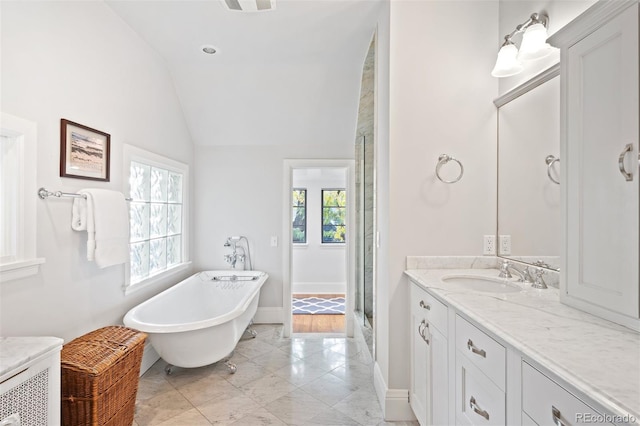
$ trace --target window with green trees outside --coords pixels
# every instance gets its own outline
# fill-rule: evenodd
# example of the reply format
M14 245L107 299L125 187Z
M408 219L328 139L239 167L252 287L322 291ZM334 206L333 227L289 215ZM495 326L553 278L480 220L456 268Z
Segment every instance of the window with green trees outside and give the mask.
M292 194L292 209L293 207L292 216L293 220L292 229L292 242L294 243L303 244L307 242L306 233L307 222L306 205L306 189L293 189Z
M345 238L346 226L345 222L346 212L346 191L343 189L330 189L332 190L322 189L322 243L345 243Z

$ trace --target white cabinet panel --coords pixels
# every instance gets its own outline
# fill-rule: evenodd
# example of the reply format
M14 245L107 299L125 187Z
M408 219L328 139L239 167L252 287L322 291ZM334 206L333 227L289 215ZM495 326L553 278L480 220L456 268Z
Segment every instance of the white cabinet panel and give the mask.
M522 425L525 426L540 426L524 412L522 412Z
M411 314L411 363L410 404L420 425L449 425L448 415L449 387L448 374L449 370L448 355L448 340L446 336L447 322L447 307L413 283L410 292Z
M599 413L584 403L576 397L534 368L523 361L522 372L522 400L523 411L537 424L543 425L550 424L561 424L567 426L587 423L596 425L610 423L597 423L598 418L602 418ZM526 416L523 412L523 424Z
M566 105L564 123L566 150L562 161L566 168L566 220L567 228L566 261L566 291L568 296L632 318L639 317L639 204L640 176L638 168L639 137L638 64L638 5L635 4L570 46L563 55L563 101ZM632 180L626 180L623 171L632 174ZM622 155L628 144L630 151Z
M505 393L490 380L463 354L458 350L456 354L456 424L473 425L506 425L506 404Z
M428 325L424 309L419 305L419 301L423 299L422 291L415 285L411 285L411 336L410 340L411 348L411 368L412 370L410 388L410 404L420 425L427 425L429 414L427 384L428 386L428 369L430 362L430 350L427 342L423 336L428 336L426 329Z
M450 424L448 416L449 406L448 402L449 386L449 369L447 344L448 345L447 337L435 327L431 329L431 367L430 371L431 415L431 424L438 426Z

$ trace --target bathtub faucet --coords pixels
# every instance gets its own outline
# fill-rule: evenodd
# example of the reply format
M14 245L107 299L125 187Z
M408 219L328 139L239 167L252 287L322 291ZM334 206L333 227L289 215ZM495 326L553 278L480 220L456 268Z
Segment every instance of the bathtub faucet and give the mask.
M247 238L243 236L231 236L233 237L228 237L223 247L229 247L233 250L231 254L225 254L224 257L225 261L231 265L231 267L235 269L237 261L243 262L243 269L246 270L246 269L253 270L250 255L249 243ZM240 245L237 244L244 240L246 247L246 249ZM238 250L241 250L241 253L238 253Z

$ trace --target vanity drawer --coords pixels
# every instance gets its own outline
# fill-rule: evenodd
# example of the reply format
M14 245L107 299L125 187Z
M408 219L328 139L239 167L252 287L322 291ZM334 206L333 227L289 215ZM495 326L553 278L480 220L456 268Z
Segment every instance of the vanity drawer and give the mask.
M456 424L473 425L506 425L506 397L504 391L496 386L486 375L459 350L456 354Z
M568 426L587 423L592 424L611 424L609 423L597 423L596 421L600 415L598 412L584 403L571 393L525 362L522 362L522 409L537 425L560 424Z
M425 290L415 283L412 282L411 291L411 310L414 312L418 311L423 313L425 317L431 325L437 328L445 335L447 334L447 314L448 310L447 306L432 296Z
M456 348L462 353L485 374L501 389L505 391L506 377L506 349L500 344L483 332L460 316L456 314Z

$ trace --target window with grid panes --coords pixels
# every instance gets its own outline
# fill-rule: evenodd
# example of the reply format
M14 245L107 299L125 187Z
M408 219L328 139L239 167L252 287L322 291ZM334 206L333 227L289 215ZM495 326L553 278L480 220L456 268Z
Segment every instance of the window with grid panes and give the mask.
M292 232L292 243L303 244L307 242L307 236L306 232L307 228L307 214L306 201L307 193L306 189L297 188L292 190Z
M346 226L345 222L346 212L346 191L343 189L324 189L321 191L322 201L322 243L345 243Z
M159 157L154 154L154 160L146 160L137 155L129 161L129 169L130 249L129 285L134 285L170 269L187 261L185 254L185 214L184 195L186 191L186 176L188 172L188 166L167 159L164 165Z

